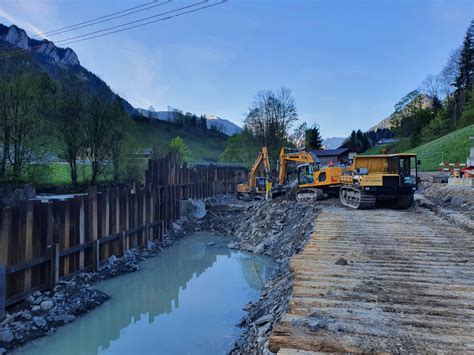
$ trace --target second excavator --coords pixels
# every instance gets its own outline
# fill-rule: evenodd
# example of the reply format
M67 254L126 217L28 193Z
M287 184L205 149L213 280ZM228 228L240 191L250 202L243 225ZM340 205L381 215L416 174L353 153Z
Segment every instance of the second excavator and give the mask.
M340 166L330 166L322 167L319 160L316 155L306 150L300 150L288 148L282 148L279 155L278 166L278 191L281 193L288 189L287 183L288 165L291 163L297 163L296 171L298 180L296 195L297 200L311 199L318 200L323 199L327 196L333 194L337 194L338 190L341 185L340 179L343 168Z
M267 147L263 147L257 158L254 163L249 173L249 178L248 183L242 183L237 186L237 196L241 199L261 198L263 196L267 193L270 193L271 187L271 170L269 158L268 151ZM264 176L257 176L261 168L263 164L263 170Z

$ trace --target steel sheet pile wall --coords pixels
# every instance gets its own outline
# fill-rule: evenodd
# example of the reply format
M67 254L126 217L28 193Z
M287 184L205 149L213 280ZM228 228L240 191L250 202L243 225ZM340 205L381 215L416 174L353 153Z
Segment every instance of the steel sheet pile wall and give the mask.
M0 210L0 320L4 314L5 307L21 300L34 290L52 288L60 278L67 277L79 272L98 269L100 262L113 255L120 256L128 249L146 245L149 240L162 241L163 236L179 216L179 203L181 199L195 198L200 199L225 193L235 193L237 183L247 174L243 167L215 165L206 165L188 166L179 164L177 157L170 155L158 161L150 160L143 184L139 187L132 189L108 188L99 190L95 187L90 187L87 194L80 195L64 200L34 200L21 202L19 206Z

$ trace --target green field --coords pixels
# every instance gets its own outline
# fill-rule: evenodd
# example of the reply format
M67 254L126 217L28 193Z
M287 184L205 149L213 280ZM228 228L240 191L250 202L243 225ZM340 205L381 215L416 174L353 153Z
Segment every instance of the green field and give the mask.
M227 144L228 137L216 131L184 128L158 121L154 121L151 123L143 121L133 121L130 127L130 145L127 149L129 154L141 153L144 148L152 149L158 141L159 146L164 148L173 138L179 136L184 140L188 147L189 151L189 155L186 159L188 163L207 162L217 162L219 156L224 150ZM44 165L31 165L29 169L30 180L39 186L66 186L71 184L70 173L68 164L64 162L57 162ZM134 170L133 175L140 177L146 167L146 157L142 156L132 159L127 170ZM91 174L91 167L86 165L78 167L79 184L87 184ZM50 139L47 146L46 151L58 153L61 151L61 147L57 140ZM98 181L105 183L112 180L112 172L110 166Z

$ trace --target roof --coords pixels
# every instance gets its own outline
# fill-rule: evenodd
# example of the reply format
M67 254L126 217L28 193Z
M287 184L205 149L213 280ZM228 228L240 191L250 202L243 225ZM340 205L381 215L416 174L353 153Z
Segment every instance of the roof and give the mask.
M311 150L311 153L319 157L332 156L339 156L343 154L344 154L350 150L349 148L338 148L338 149L318 150Z

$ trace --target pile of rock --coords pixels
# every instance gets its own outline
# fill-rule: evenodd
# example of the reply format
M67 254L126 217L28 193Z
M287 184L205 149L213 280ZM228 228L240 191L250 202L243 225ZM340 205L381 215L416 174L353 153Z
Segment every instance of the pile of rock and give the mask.
M420 186L420 191L414 196L419 206L427 208L444 218L450 222L470 231L474 231L474 190L470 187L449 186L445 184L429 183L425 183Z
M253 202L245 206L232 204L225 209L212 203L207 203L209 209L206 228L212 231L231 236L233 241L229 246L233 248L245 250L272 257L276 262L283 263L287 262L290 257L301 250L309 237L316 217L320 210L316 204L278 199L277 200Z
M11 349L35 338L55 332L56 328L72 321L78 316L88 312L100 305L110 297L102 292L91 288L86 282L84 284L85 276L77 280L75 279L68 281L60 281L53 291L41 292L38 291L27 297L22 303L18 305L10 312L6 316L0 324L0 346L4 349ZM0 354L2 350L0 347Z

